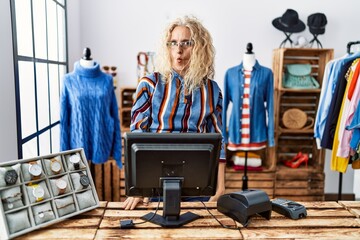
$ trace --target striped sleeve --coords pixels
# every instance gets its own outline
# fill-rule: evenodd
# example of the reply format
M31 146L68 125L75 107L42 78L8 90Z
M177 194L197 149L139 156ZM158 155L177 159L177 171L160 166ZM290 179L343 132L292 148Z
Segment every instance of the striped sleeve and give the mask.
M143 78L139 82L136 91L132 108L131 113L131 121L130 128L131 132L146 132L151 123L151 99L153 94L157 79L157 74L153 74Z
M210 115L208 120L207 123L207 127L209 132L221 133L222 135L222 116L223 102L223 98L222 93L216 82L209 80L208 85L208 93L209 106L212 114ZM225 147L224 136L222 139L222 143L220 156L219 161L222 162L226 162Z

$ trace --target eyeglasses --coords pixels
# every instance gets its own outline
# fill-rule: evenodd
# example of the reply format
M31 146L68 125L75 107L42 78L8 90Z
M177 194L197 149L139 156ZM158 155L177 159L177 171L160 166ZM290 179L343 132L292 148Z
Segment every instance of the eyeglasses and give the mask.
M188 48L194 45L194 41L190 40L189 41L185 41L179 42L173 41L167 42L167 46L173 48L175 48L179 46L183 48Z

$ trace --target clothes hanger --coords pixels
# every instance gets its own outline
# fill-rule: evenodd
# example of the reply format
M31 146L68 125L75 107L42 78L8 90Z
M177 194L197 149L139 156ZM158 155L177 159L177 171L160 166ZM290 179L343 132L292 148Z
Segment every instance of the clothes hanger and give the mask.
M350 54L351 52L351 48L353 45L357 45L360 44L360 41L352 41L348 43L347 46L347 53Z

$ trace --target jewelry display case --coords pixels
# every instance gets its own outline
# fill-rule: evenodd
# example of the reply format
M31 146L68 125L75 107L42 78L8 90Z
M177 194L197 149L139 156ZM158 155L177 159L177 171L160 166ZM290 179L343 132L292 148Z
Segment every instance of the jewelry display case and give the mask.
M32 231L58 222L98 207L99 201L86 157L82 148L27 159L4 162L0 164L0 195L1 199L0 206L0 239L10 239Z

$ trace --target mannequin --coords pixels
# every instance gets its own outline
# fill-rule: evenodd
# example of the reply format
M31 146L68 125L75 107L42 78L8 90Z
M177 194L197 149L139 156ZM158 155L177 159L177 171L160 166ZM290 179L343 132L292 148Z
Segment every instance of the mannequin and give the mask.
M270 69L259 64L255 57L252 43L248 43L241 64L230 68L226 71L224 85L223 111L224 111L222 122L229 125L223 124L223 131L224 139L227 144L227 149L233 151L241 153L244 164L242 165L244 172L242 189L245 190L249 187L247 185L248 179L247 174L248 166L248 152L260 151L264 154L264 150L267 146L271 147L274 146L274 128L273 89L273 73ZM231 103L233 105L229 121L227 121L227 110ZM255 170L261 170L262 165L257 163L258 169ZM259 158L261 164L261 159Z
M90 48L84 48L83 52L83 56L80 60L80 64L82 67L89 68L94 66L94 62L90 56L91 56L91 52Z
M249 77L247 78L251 78L251 72L256 62L255 55L252 50L253 50L253 48L252 43L248 43L246 47L247 51L247 52L244 53L243 58L243 64L244 72L246 73L245 76L246 76L250 73ZM242 190L247 190L248 188L248 182L247 169L248 155L248 151L250 150L247 146L244 146L239 148L245 152L244 170L244 174L242 178L243 183ZM245 83L249 84L250 86L250 79L245 79ZM244 140L243 144L249 144L249 141L242 139ZM245 113L249 114L249 111Z
M121 155L121 134L118 113L118 107L113 82L113 76L102 71L98 62L92 60L90 56L91 52L89 48L85 48L83 52L83 57L78 61L74 63L74 70L64 75L63 85L60 98L60 150L64 151L77 148L83 148L86 156L93 164L101 164L107 161L110 156L115 159L119 168L122 168Z
M247 50L248 51L244 53L243 58L243 66L245 70L247 70L251 71L256 62L255 54L252 51L253 47L252 43L248 43L246 48Z

